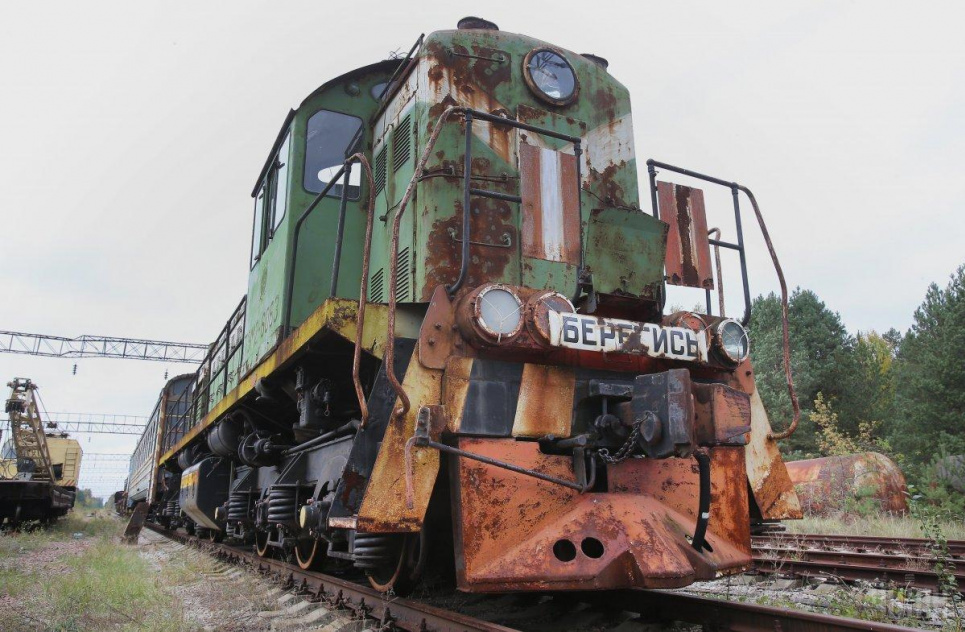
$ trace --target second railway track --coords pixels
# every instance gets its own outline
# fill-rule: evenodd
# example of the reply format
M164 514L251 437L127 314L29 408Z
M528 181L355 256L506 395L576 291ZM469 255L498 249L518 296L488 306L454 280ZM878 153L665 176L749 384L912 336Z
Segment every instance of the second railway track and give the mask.
M173 532L148 524L149 528L162 535L210 554L222 561L271 578L293 598L284 597L285 606L273 621L272 629L359 632L366 630L405 630L413 632L541 632L547 630L581 630L633 632L653 629L654 624L670 627L676 623L699 625L705 629L761 632L778 630L782 632L909 631L907 627L737 601L727 601L672 591L629 590L579 593L492 595L461 595L457 598L404 599L379 593L369 587L341 578L304 570L280 560L259 557L245 548L213 543L179 532Z
M762 546L785 546L838 547L857 552L878 553L888 553L896 555L910 555L921 556L933 553L933 545L929 540L916 538L809 534L795 534L787 532L753 537L752 541L755 548ZM948 554L954 558L965 558L965 540L947 540Z
M946 569L942 574L934 569L938 561L933 543L921 539L876 537L791 534L781 534L753 538L754 568L763 573L769 573L850 581L887 582L898 586L911 587L939 592L949 590L953 579L960 591L965 590L965 541L950 541L942 552Z

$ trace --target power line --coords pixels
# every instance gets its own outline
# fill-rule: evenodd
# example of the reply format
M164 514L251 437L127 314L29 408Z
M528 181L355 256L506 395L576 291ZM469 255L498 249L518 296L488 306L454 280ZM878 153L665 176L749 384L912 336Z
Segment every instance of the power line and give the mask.
M82 335L76 338L71 338L19 332L0 331L0 352L35 355L39 356L76 358L85 357L106 357L175 362L201 363L210 345L125 338Z

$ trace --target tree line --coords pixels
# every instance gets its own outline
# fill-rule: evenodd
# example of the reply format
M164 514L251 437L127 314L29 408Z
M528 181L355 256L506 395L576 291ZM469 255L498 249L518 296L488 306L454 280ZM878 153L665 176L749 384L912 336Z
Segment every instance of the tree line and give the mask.
M789 324L794 382L803 412L798 431L781 445L788 459L803 458L874 449L895 458L910 480L920 487L935 487L935 462L951 455L965 454L965 263L952 274L944 288L932 282L914 316L912 327L903 333L894 328L884 332L849 332L838 315L811 290L796 288L789 300ZM783 428L792 416L783 370L780 299L773 293L754 299L749 330L758 388L775 430Z

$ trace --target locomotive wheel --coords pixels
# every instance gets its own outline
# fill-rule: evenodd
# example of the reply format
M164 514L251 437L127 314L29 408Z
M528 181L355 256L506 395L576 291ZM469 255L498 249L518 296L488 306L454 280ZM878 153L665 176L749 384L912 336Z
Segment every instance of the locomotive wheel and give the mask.
M265 557L270 555L270 547L268 543L270 536L270 531L256 531L255 538L255 544L256 552L259 557Z
M187 534L191 536L195 535L196 529L195 524L192 522L187 522L184 527Z
M395 547L394 562L379 568L368 571L368 578L372 587L380 592L391 592L399 596L405 596L411 593L420 580L425 567L427 552L425 529L418 533L406 534L400 537Z
M299 567L304 570L319 570L327 556L327 546L323 541L312 538L299 538L296 542L294 549L297 562Z
M209 529L207 536L209 541L216 543L220 543L224 538L224 531L215 529Z

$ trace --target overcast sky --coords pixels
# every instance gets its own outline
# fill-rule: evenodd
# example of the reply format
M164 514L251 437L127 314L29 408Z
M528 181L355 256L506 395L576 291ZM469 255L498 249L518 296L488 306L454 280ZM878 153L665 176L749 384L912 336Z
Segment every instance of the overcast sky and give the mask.
M962 3L804 2L723 3L659 2L606 3L520 2L457 3L451 1L414 3L228 2L214 3L57 2L4 3L0 9L0 293L0 329L61 335L95 334L205 343L213 339L246 288L251 219L250 189L288 110L325 80L408 48L421 32L452 28L461 16L477 12L507 31L525 33L571 50L609 58L610 72L631 90L638 158L650 157L739 181L756 192L790 285L813 289L854 330L907 328L930 282L941 283L965 258L965 73ZM40 383L48 410L149 415L165 377L194 367L102 359L75 361L0 354L0 377L27 376ZM745 216L752 292L756 295L778 286L751 213ZM132 438L83 437L84 450L95 453L130 451ZM732 215L727 198L708 196L710 222L731 230ZM113 490L118 475L85 473L98 491ZM728 296L729 306L739 312L739 296Z

